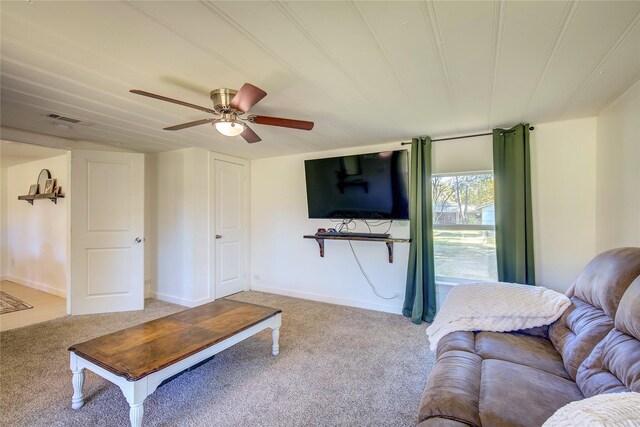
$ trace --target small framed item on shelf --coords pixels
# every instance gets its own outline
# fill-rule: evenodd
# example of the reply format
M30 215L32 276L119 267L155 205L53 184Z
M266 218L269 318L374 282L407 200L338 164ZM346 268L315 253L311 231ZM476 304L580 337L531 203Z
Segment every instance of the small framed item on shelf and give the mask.
M53 179L47 179L45 184L44 193L47 194L54 193L55 181L57 180Z
M56 184L56 179L51 178L50 170L43 169L38 176L38 180L36 184L30 186L28 195L19 195L17 200L23 200L33 206L35 200L49 200L53 203L57 205L58 199L62 199L66 196L62 192L62 188Z

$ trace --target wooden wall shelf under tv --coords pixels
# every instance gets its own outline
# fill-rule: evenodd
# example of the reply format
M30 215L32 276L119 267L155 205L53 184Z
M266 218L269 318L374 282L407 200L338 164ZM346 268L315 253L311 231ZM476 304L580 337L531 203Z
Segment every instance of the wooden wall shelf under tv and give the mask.
M304 235L303 238L308 239L315 239L319 246L320 252L320 256L324 258L324 252L325 240L349 240L360 241L379 242L383 242L386 244L388 251L388 262L393 264L393 243L410 243L412 239L384 238L360 237L341 235L330 236L324 235L321 236L317 235Z

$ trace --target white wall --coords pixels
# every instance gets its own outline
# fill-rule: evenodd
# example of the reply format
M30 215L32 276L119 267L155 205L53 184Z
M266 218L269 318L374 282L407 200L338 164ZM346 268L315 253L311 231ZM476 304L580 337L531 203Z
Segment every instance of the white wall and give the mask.
M148 161L155 163L155 188L146 188L155 203L155 210L149 213L153 219L148 222L154 227L145 248L150 255L150 295L157 298L182 304L186 297L183 289L182 278L184 251L183 252L185 235L184 228L184 162L185 150L177 150L145 156Z
M359 270L347 241L325 241L325 258L320 257L317 243L312 239L302 239L304 234L314 234L317 228L327 228L334 225L330 220L308 219L304 167L304 159L400 149L399 143L388 144L257 160L251 162L251 285L252 289L354 306L398 312L402 305L402 299L383 300L375 296ZM403 295L404 291L409 244L394 243L394 263L388 263L386 244L379 242L363 242L353 241L352 245L362 264L380 294L386 296ZM392 237L405 238L409 236L408 221L396 221L390 231Z
M156 284L157 262L157 239L156 235L157 205L157 156L152 154L146 154L144 159L145 163L145 178L144 192L145 196L144 209L144 236L145 240L144 245L145 250L144 263L145 297L151 297L151 291L152 283Z
M42 169L49 169L51 176L57 180L57 184L67 193L68 187L68 155L54 157L13 166L7 168L7 189L6 193L7 217L7 232L6 236L7 254L6 278L17 283L36 288L60 296L66 296L66 277L68 266L67 199L58 199L57 205L45 199L34 201L33 205L17 200L17 195L28 194L29 186L36 183L39 174Z
M252 289L393 312L400 312L404 296L408 250L408 244L394 244L394 264L387 263L385 244L373 242L352 242L367 274L384 296L399 294L399 298L386 301L375 296L362 276L347 243L343 241L325 241L325 258L320 257L315 240L301 238L305 234L313 234L317 228L331 226L331 221L307 219L304 159L400 149L399 143L394 143L318 153L254 160L251 164L252 184L251 207L251 239ZM536 125L532 135L532 162L534 230L537 283L565 292L582 268L595 254L595 150L596 118L585 119ZM449 146L434 143L434 171L463 170L454 161L456 154L451 151L455 145L462 162L469 160L469 147L459 140ZM491 157L486 155L491 138L476 138L479 145L471 157L491 168ZM409 237L408 221L398 221L390 231L393 237ZM472 166L476 170L487 170L486 166Z
M6 278L8 265L7 258L7 206L8 202L7 189L7 170L8 168L0 166L0 280L5 280Z
M183 222L184 238L183 271L182 282L187 285L185 296L193 306L214 300L214 294L209 277L210 266L209 249L209 216L210 212L209 189L209 152L203 149L185 149L184 187L184 199ZM194 284L190 288L188 284Z
M147 242L146 250L147 254L146 267L148 271L149 284L148 295L164 300L188 306L196 306L215 299L215 291L213 282L214 266L211 235L211 200L213 196L210 174L211 162L216 158L246 164L246 161L214 153L198 148L190 148L149 155L145 156L149 170L146 190L149 196L146 202Z
M597 170L596 247L598 252L621 246L640 246L640 81L638 81L598 116L597 147Z
M535 124L535 130L531 133L532 199L534 223L534 250L536 274L536 283L562 292L566 291L586 263L595 256L595 176L596 154L596 117L582 119L541 124Z

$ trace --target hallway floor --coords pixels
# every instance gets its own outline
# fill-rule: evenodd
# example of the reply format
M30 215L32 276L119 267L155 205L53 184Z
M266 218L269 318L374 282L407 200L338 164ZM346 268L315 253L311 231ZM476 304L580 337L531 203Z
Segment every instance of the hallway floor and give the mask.
M0 315L0 331L5 331L61 317L66 315L66 299L9 281L0 281L0 290L1 290L33 306L34 308Z

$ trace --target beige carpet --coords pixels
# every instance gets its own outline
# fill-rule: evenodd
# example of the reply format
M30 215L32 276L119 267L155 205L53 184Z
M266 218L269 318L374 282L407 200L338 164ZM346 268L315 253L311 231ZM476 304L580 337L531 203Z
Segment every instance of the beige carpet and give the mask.
M247 292L233 297L239 300L281 308L283 312L279 357L270 355L271 333L267 330L220 353L213 360L161 387L144 401L144 426L311 426L410 426L416 423L419 399L435 356L428 350L424 326L417 326L402 316L314 302L256 292ZM90 372L86 374L85 389L86 405L76 412L70 408L72 391L67 348L72 344L185 309L180 306L149 299L144 312L66 317L0 333L0 426L128 426L128 406L118 387Z

